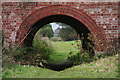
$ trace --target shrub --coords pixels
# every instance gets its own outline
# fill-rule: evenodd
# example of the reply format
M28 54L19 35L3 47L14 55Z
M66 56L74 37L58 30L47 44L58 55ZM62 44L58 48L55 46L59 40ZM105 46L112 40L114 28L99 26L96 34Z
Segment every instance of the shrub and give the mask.
M41 39L41 37L37 36L35 38L33 42L33 49L35 54L36 53L37 54L37 58L36 58L36 64L39 64L40 62L47 62L48 59L50 59L50 55L53 53L53 50L51 44L50 44L50 41L47 41L47 39L43 39L43 38ZM49 43L48 43L49 42Z
M15 49L10 49L10 50L5 52L6 54L5 55L10 57L14 59L13 60L17 63L23 64L27 64L31 63L31 60L34 59L34 55L36 54L33 54L32 49L33 48L27 47L19 47ZM32 59L31 57L32 55ZM31 55L31 56L30 57L30 55Z
M50 55L53 51L51 45L47 43L47 41L39 39L34 39L33 42L33 47L19 47L15 49L10 49L10 50L5 52L6 54L5 55L11 56L14 60L16 63L23 64L39 65L39 63L43 61L46 62L47 62L47 61L50 57Z
M120 38L118 39L117 39L112 42L110 42L108 47L106 48L110 51L103 53L94 55L93 57L90 56L90 52L91 54L92 50L91 51L89 50L84 50L82 47L78 46L78 49L81 51L76 54L78 55L72 55L71 57L71 53L69 57L68 56L68 61L72 62L76 65L80 64L84 62L90 62L94 60L101 59L99 58L104 58L109 56L113 56L120 53L120 49L119 46L120 48L119 42L120 44L119 40L120 42ZM80 45L78 42L76 45ZM117 42L117 40L118 40L118 41ZM112 43L112 44L111 45L111 43ZM94 50L94 47L93 48Z
M46 24L48 25L45 25L41 28L40 29L37 34L42 36L45 37L51 38L53 36L53 32L52 28L50 24Z
M92 60L92 58L90 58L88 53L90 52L87 51L82 51L84 52L79 52L75 55L70 56L68 57L68 61L69 61L75 64L76 65L80 64L84 62L91 62Z
M75 65L80 64L84 62L91 62L94 56L94 45L92 43L92 34L91 36L88 32L88 36L86 41L85 41L82 33L80 40L81 38L81 42L80 44L79 40L80 35L78 34L76 34L78 38L78 40L75 40L76 43L74 44L78 47L76 48L80 51L76 54L78 55L72 55L71 57L71 54L69 55L68 60L69 61L74 63ZM83 42L84 42L84 43L83 44ZM85 44L86 44L86 45L85 46Z

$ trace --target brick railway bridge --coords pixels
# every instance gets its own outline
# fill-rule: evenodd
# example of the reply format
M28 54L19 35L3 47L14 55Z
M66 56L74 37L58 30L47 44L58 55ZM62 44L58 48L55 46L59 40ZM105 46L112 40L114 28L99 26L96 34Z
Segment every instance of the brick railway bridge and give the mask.
M83 34L82 36L84 37L83 42L83 48L87 49L88 44L85 42L89 42L88 38L87 40L88 33L92 34L96 39L97 40L92 41L92 44L94 44L96 53L97 52L105 52L109 49L108 48L113 41L117 42L118 37L120 37L120 24L118 24L120 18L119 11L119 6L120 4L117 2L2 2L2 23L4 38L4 46L6 49L13 48L16 46L22 45L30 46L32 45L32 41L36 32L44 25L53 22L60 22L65 23L69 25L75 29L78 33L79 34Z

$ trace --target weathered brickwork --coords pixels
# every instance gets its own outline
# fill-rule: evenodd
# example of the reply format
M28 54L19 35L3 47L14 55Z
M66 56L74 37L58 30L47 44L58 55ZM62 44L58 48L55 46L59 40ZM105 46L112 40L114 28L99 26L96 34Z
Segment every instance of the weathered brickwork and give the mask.
M118 5L120 5L118 2L3 2L2 5L2 19L3 25L2 25L4 32L5 39L4 42L4 47L7 48L12 47L17 44L24 43L24 39L26 35L29 31L30 27L36 22L41 19L48 16L57 14L66 15L70 16L78 20L84 24L90 31L92 33L97 35L97 39L98 37L104 45L100 47L98 45L96 48L97 51L105 51L105 49L104 49L108 43L107 42L109 41L117 38L120 37L120 27L118 23L119 21L120 15L118 11L119 7Z

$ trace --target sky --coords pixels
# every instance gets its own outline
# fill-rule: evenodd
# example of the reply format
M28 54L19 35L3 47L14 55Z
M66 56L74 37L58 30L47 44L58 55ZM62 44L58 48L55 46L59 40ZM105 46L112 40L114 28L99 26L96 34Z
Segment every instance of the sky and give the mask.
M60 26L57 24L53 22L54 23L50 23L50 24L52 27L54 33L57 28L62 28L62 26Z

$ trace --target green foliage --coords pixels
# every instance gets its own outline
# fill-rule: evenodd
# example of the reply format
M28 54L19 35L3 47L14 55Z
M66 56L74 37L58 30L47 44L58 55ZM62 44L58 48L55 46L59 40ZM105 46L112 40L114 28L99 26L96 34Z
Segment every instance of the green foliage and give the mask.
M76 55L79 51L79 50L75 48L72 44L75 44L77 42L73 41L58 41L56 42L52 41L51 44L53 48L54 52L54 53L51 54L51 59L50 57L49 63L62 63L67 62L67 57L68 59L69 53L73 52L71 53L74 55Z
M15 60L20 60L18 59L22 57L21 56L25 55L27 53L26 50L28 48L17 47L19 48L13 49L12 48L8 51L5 51L5 54L11 56L13 56Z
M74 30L74 29L70 27L65 27L67 28L60 28L59 36L64 40L66 41L73 40L77 40L78 39L76 34L78 33Z
M93 56L91 57L90 55L95 53L92 53L92 49L92 46L94 49L94 46L91 45L90 42L86 42L90 45L86 45L88 48L91 48L91 49L87 49L89 50L83 48L82 45L83 47L83 38L85 37L81 37L81 43L80 41L79 43L80 40L73 40L77 43L73 44L74 47L77 47L75 48L79 50L80 51L76 54L78 55L72 55L71 57L71 53L69 54L68 61L72 62L76 65L87 62L91 62L93 60ZM77 34L74 34L78 36L75 36L79 39L80 36ZM88 36L88 40L90 38L91 40L91 36ZM75 44L76 46L74 46ZM89 46L89 47L88 47L88 46Z
M35 54L36 52L37 56L36 63L38 64L42 61L47 62L48 59L50 59L50 56L53 52L52 46L51 46L50 42L45 40L46 39L41 39L41 37L36 35L33 41L33 49Z
M76 34L78 33L73 29L73 28L66 24L57 22L55 23L58 24L60 26L62 26L62 28L59 28L59 35L58 36L62 38L62 39L66 41L73 40L77 40L78 39Z
M79 52L75 55L70 56L72 55L71 54L69 55L68 60L68 61L72 62L76 65L80 64L84 62L84 63L87 62L91 62L92 60L93 59L89 57L88 51L83 51L85 52Z
M53 32L52 28L50 24L48 24L46 25L39 29L41 30L37 31L39 32L37 33L43 37L47 37L51 38L53 36Z
M51 40L54 41L62 41L61 37L52 37Z
M10 56L8 58L5 58L5 60L4 61L7 63L7 62L10 62L11 61L11 62L14 62L19 64L35 64L35 59L37 54L33 52L33 48L30 47L19 47L15 49L11 49L9 51L5 51L5 55ZM10 60L12 58L12 60ZM8 59L8 60L7 60Z
M102 79L101 78L109 79L108 80L111 78L117 80L118 76L119 78L118 71L118 67L120 67L120 65L118 65L118 55L113 56L109 57L98 59L100 60L94 61L90 63L83 64L72 67L59 72L57 71L55 71L43 68L26 65L11 64L7 64L3 66L4 69L2 73L2 78L67 78L65 79L70 78L96 78L96 79L98 78Z
M19 47L15 49L10 49L10 50L5 52L7 56L8 55L11 56L14 60L16 63L23 64L40 65L38 64L42 61L47 62L47 58L48 60L50 58L50 54L54 52L53 51L51 45L49 44L48 43L46 40L42 40L40 36L39 36L35 37L35 38L33 42L33 47ZM9 61L7 60L6 60L7 62Z

